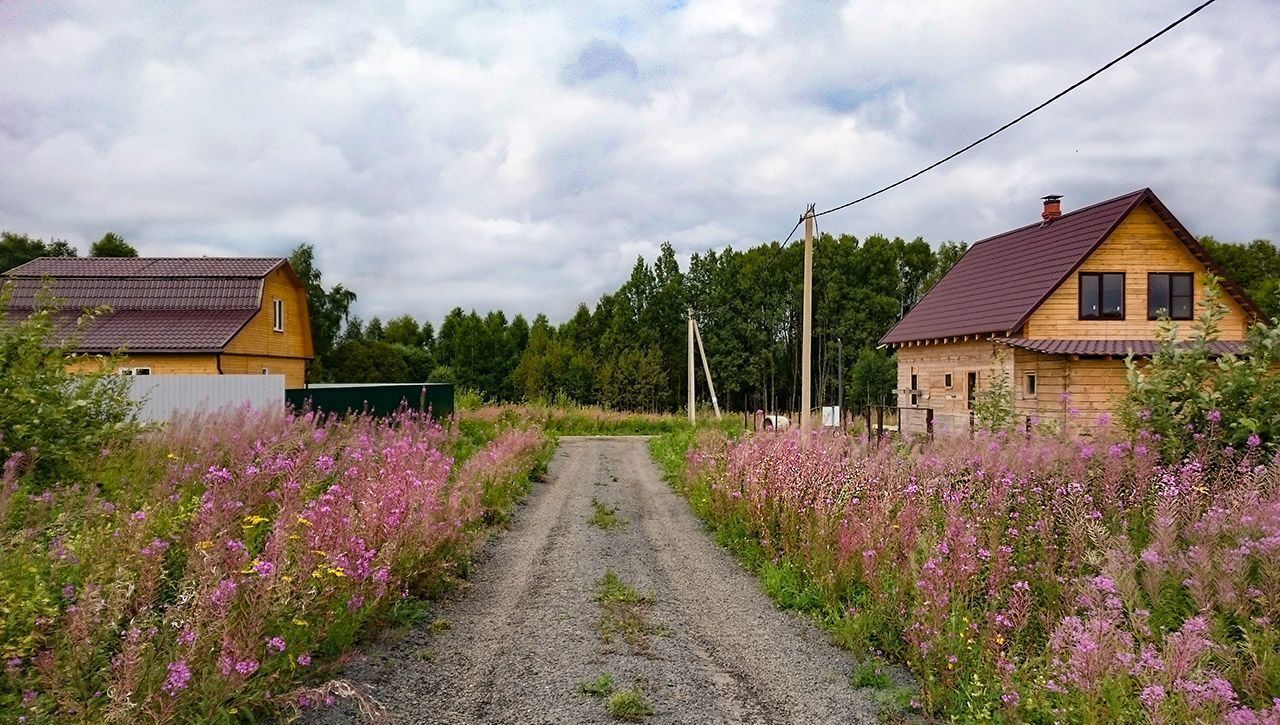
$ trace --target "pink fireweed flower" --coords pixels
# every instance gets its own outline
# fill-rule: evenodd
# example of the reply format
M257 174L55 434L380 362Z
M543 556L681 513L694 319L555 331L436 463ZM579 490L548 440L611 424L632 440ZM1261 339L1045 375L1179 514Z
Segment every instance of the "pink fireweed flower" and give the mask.
M267 642L267 649L272 652L281 653L285 651L286 647L286 643L283 637L276 636L271 638Z
M212 485L229 482L233 478L231 473L227 468L216 466L210 466L208 469L204 478L206 483Z
M272 576L276 570L275 564L269 561L256 561L252 567L253 571L261 577L266 578Z
M235 665L235 670L240 674L246 676L253 674L259 667L259 663L255 660L250 659L237 662Z
M189 627L182 630L176 638L178 643L185 646L192 644L196 639L196 631Z
M312 661L312 659L309 653L303 653L298 655L296 661L299 666L306 667L310 665Z
M1255 433L1249 436L1246 443L1249 448L1256 448L1260 446L1262 442L1261 438Z
M192 675L190 669L185 661L176 661L168 664L168 676L162 688L163 691L172 696L175 696L188 687Z

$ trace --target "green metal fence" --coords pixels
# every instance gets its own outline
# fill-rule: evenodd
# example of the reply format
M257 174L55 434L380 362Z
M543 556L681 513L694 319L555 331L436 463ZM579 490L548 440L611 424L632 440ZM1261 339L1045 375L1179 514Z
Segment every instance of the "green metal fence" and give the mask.
M403 405L421 412L430 412L433 418L440 420L452 415L454 411L454 385L447 383L410 383L406 384L335 384L313 385L303 388L285 390L285 398L288 403L298 409L308 406L313 410L341 414L352 412L367 412L374 415L386 415L394 412Z

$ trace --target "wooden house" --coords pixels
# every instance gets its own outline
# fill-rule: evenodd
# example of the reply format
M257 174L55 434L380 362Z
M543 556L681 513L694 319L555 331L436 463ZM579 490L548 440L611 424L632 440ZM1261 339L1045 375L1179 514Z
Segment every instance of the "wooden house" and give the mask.
M50 283L68 322L83 309L108 306L111 310L95 319L78 339L78 352L92 357L123 351L126 356L120 372L132 374L283 374L288 388L303 387L307 360L314 356L305 287L285 258L106 258L44 257L5 272L5 281L11 288L9 315L30 314L41 286Z
M1179 337L1186 337L1204 299L1205 274L1221 276L1227 313L1215 351L1222 353L1239 350L1249 324L1261 314L1251 300L1218 268L1201 245L1148 188L1064 214L1058 196L1045 197L1040 221L974 243L956 264L880 342L897 350L900 426L906 432L957 432L970 430L975 397L997 374L1008 376L1017 425L1041 422L1086 432L1114 409L1127 390L1125 357L1150 355L1156 348L1155 331L1162 313L1181 321Z

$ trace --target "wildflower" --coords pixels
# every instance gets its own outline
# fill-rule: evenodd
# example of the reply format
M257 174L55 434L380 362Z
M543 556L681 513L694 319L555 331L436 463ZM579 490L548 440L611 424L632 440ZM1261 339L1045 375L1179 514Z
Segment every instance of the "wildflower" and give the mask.
M1020 695L1015 691L1010 691L1002 694L1001 697L1002 702L1009 706L1016 706L1020 701Z
M163 691L172 696L175 696L189 686L189 682L191 678L191 671L185 661L176 661L168 664L168 676L162 688Z
M259 667L259 663L255 660L250 659L237 662L235 665L235 670L240 674L246 676L253 674Z
M267 650L277 653L281 653L285 651L286 647L286 643L283 637L277 636L270 638L267 642Z
M177 638L178 643L185 646L192 644L196 638L196 631L189 627L183 629L179 634Z
M312 659L309 653L302 653L297 656L296 661L299 666L306 667L310 665L312 661Z
M139 510L131 514L130 518L134 521L142 521L146 519L147 515L145 510Z
M269 561L263 561L255 559L252 565L252 570L261 577L266 578L272 576L276 570L275 564Z
M1249 448L1256 448L1260 446L1262 442L1261 438L1256 433L1252 433L1248 438L1246 442Z

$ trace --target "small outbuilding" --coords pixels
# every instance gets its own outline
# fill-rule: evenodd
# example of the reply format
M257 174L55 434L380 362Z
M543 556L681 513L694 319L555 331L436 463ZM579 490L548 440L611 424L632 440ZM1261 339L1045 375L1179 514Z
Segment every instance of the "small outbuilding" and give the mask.
M284 374L287 388L304 386L307 361L314 356L305 288L286 258L101 258L42 257L5 272L3 281L11 288L9 316L31 314L41 286L50 285L68 323L85 308L110 307L87 327L78 341L78 352L92 357L124 351L125 359L119 372L142 375L187 374Z
M1180 336L1188 336L1203 299L1206 273L1220 276L1226 310L1215 352L1238 352L1249 325L1260 316L1259 310L1149 188L1063 214L1059 196L1045 197L1040 221L974 243L959 261L880 342L897 350L900 426L905 432L968 432L976 397L995 375L1008 376L1018 423L1050 422L1073 430L1088 430L1103 414L1112 412L1127 391L1126 356L1150 356L1156 349L1156 327L1162 314L1181 321Z

